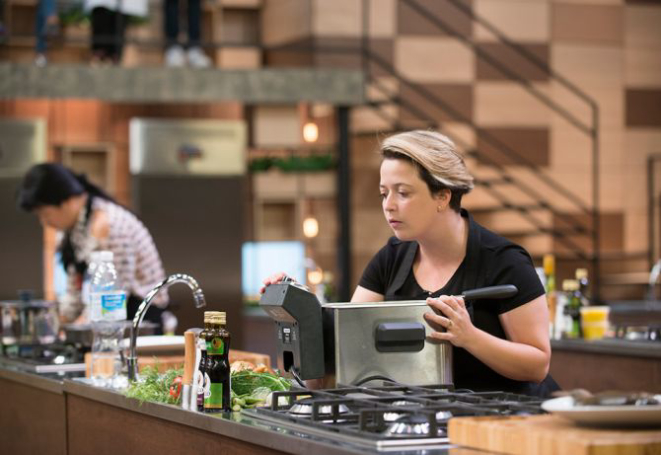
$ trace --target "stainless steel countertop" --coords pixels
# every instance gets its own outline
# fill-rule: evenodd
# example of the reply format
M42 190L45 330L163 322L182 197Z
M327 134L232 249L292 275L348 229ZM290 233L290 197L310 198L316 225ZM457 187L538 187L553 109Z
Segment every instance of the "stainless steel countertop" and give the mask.
M610 355L616 355L640 357L655 358L661 358L661 342L657 341L635 341L612 338L597 340L584 340L580 339L574 340L551 340L551 346L553 350L562 351L570 351L590 353Z
M20 383L24 385L57 394L63 394L63 381L68 378L78 377L79 373L52 373L38 374L27 371L13 365L8 365L2 361L2 357L0 357L0 378Z

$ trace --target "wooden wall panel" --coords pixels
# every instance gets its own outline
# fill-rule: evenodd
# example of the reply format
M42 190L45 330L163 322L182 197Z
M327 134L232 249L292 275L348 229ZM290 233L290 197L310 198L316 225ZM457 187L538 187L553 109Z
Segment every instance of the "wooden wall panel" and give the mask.
M624 7L614 5L589 5L554 3L552 7L552 36L555 41L578 42L591 43L599 45L621 45L624 40Z

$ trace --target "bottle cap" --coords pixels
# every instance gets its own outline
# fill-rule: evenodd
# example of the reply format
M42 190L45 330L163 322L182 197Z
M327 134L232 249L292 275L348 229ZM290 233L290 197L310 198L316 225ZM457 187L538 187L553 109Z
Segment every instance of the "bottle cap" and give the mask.
M543 257L543 265L544 271L547 276L554 274L555 270L555 258L553 254L545 254Z
M584 268L577 268L575 274L577 280L586 279L588 278L588 270Z
M224 325L226 324L226 312L218 312L216 319L217 323Z
M90 253L90 263L95 262L100 262L101 260L101 256L103 252L104 251L94 251Z
M114 255L112 251L99 251L98 254L98 260L104 262L106 262L113 261L114 257Z

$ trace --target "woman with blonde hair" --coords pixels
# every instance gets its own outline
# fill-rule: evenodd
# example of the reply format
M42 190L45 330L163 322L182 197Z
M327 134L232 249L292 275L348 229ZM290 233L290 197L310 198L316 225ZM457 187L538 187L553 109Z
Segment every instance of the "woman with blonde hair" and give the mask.
M548 375L551 353L548 331L549 319L544 288L536 273L530 255L521 247L479 225L461 205L462 197L473 188L473 178L451 140L438 132L417 130L398 134L386 138L381 145L380 190L384 215L394 234L368 264L352 297L351 302L372 302L402 300L426 300L431 310L424 315L432 330L430 338L451 342L454 346L453 363L455 388L477 390L498 390L533 395L546 396L557 386ZM509 299L475 301L469 308L459 295L465 290L513 283L519 292ZM265 284L279 281L283 276L276 275L266 280Z
M395 234L369 263L352 298L353 302L392 300L426 299L431 310L424 316L433 330L431 338L445 340L455 345L454 364L455 387L476 390L502 390L519 393L544 395L549 392L539 385L548 375L551 352L548 334L548 315L545 292L528 253L521 247L480 226L461 205L462 196L473 188L473 179L451 140L437 132L419 130L397 134L386 139L381 147L380 191L384 216ZM514 284L519 292L508 300L480 300L472 303L471 316L463 299L455 296L465 290L503 284Z

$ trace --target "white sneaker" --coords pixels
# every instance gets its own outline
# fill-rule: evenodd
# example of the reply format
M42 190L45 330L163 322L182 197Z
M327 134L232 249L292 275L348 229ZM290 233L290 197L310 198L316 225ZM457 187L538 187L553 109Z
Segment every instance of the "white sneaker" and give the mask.
M38 67L43 67L47 66L48 62L46 55L42 53L37 53L34 60L34 65Z
M209 57L205 54L201 48L196 46L197 47L191 47L187 52L188 62L191 67L196 68L207 68L211 66L211 61Z
M186 57L184 51L182 47L178 45L175 45L168 48L165 53L165 65L168 67L184 67L186 63Z

